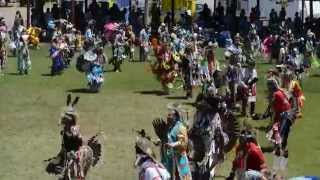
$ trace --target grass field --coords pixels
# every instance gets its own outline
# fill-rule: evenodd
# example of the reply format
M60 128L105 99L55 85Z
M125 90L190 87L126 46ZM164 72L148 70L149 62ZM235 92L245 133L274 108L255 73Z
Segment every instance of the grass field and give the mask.
M169 102L188 102L180 97L185 94L180 90L168 96L158 96L154 92L161 89L160 85L148 70L147 64L126 62L123 67L123 73L106 72L105 83L100 94L92 94L82 93L81 89L86 87L85 75L77 72L73 66L61 76L53 77L48 76L50 63L47 46L43 45L40 50L32 51L32 73L27 76L20 76L16 74L16 58L10 58L5 75L0 77L0 167L0 180L47 180L56 178L45 173L43 160L52 157L59 151L61 141L59 133L58 121L61 109L65 104L66 95L70 92L77 94L81 97L78 106L80 117L81 132L85 136L90 136L99 131L104 131L104 154L103 163L97 168L92 169L89 174L88 179L95 180L132 180L136 178L133 162L135 158L134 147L135 136L133 129L145 128L148 132L153 133L151 122L154 117L164 116L167 111L166 106ZM304 117L297 122L293 128L289 141L290 156L289 161L289 176L308 175L320 175L320 135L318 131L320 127L320 112L319 108L320 96L320 79L316 77L311 77L306 79L303 85L307 100L305 104ZM258 103L257 112L264 112L265 104L264 94L265 84L263 77L268 66L261 63L258 66L261 81L258 84ZM261 129L266 126L267 122L254 122L246 120L257 129L261 146L266 147L270 146L265 139L265 133ZM228 176L232 154L228 154L226 162L219 168L218 174L222 176ZM271 164L271 155L267 153L268 163Z

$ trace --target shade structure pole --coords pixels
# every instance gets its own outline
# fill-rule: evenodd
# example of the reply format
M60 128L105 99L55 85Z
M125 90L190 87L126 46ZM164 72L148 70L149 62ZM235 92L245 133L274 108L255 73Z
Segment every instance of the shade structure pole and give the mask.
M309 8L310 6L310 20L313 21L313 0L311 0L309 1L310 5Z
M31 0L27 0L27 28L29 28L31 24Z
M305 0L300 1L302 2L302 12L301 16L302 20L302 23L304 23L304 16L305 4Z
M172 26L175 24L175 0L171 0L171 17L172 15L171 19L172 23L171 22Z
M72 16L71 14L72 18L71 16L72 22L74 25L75 23L75 7L76 3L75 0L72 0L71 10Z
M144 24L145 26L148 25L148 21L149 11L149 1L147 0L145 0L144 15Z

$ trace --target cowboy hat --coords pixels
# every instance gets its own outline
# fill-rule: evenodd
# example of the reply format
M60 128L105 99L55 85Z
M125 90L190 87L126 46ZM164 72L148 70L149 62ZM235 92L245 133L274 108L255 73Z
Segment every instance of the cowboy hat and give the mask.
M141 151L146 155L152 159L153 161L157 162L155 153L153 149L154 149L152 142L148 139L144 137L140 136L138 136L136 140L136 148L137 148Z

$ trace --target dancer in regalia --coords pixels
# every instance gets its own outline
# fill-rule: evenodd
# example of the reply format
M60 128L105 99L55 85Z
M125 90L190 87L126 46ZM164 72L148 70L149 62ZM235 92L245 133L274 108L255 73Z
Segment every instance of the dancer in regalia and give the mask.
M162 152L162 162L167 169L170 173L173 179L188 180L192 180L191 174L188 157L187 156L187 150L188 138L187 129L182 120L181 110L178 105L174 104L174 105L168 105L169 111L167 118L168 130L166 135L168 139Z
M50 55L52 59L51 74L52 76L61 74L63 71L65 67L64 68L63 56L62 49L59 48L59 46L60 40L59 40L56 38L54 38L52 42L51 47L49 51L50 51Z
M140 39L140 61L144 61L143 62L148 60L148 56L150 47L150 39L149 41L150 36L149 32L145 26L140 32L139 41Z
M247 106L249 102L250 108L250 115L253 116L254 116L255 112L256 94L256 82L258 81L257 72L255 68L255 63L252 59L251 61L247 63L247 67L243 68L241 73L240 74L240 79L238 91L238 96L239 98L242 102L242 115L247 115Z
M125 41L125 33L121 28L116 35L114 42L114 46L113 61L112 60L114 67L114 72L121 72L121 64L123 63L125 56L125 48L124 46L126 42Z
M30 55L28 47L28 41L29 35L26 34L26 32L23 32L23 34L20 39L20 42L17 48L18 50L17 63L18 71L20 75L28 74L31 68L31 64Z
M184 88L186 92L186 98L192 98L192 83L193 79L192 74L192 64L194 60L194 57L192 52L193 50L191 46L187 47L186 50L185 54L182 58L182 71L184 79Z
M157 55L157 59L155 63L151 65L152 70L155 75L156 75L158 80L160 81L165 94L169 94L169 89L173 86L172 83L174 81L175 75L175 62L172 53L169 48L168 44L164 43L166 44L163 44L159 51Z

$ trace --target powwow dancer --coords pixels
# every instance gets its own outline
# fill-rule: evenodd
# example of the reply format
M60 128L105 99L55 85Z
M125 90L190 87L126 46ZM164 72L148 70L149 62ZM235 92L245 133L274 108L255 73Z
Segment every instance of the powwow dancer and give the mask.
M136 153L136 157L135 166L138 170L138 172L139 180L170 180L170 175L166 168L159 162L157 161L154 150L152 141L146 137L145 132L146 131L142 130L138 133L141 135L137 136L135 147Z
M133 61L134 59L134 54L135 46L134 48L135 42L135 35L132 29L132 27L130 24L126 29L125 33L126 47L125 49L126 53L129 57L129 61Z
M233 57L234 62L237 63L245 63L245 55L244 57L242 48L243 44L241 42L241 38L239 33L237 33L234 38L234 43L227 47L226 46L226 51L232 52L231 53Z
M297 80L293 80L290 85L289 92L291 93L292 99L293 102L290 104L294 104L292 105L297 108L296 115L296 117L302 117L302 109L304 105L305 97L301 87L298 81Z
M6 45L6 33L4 32L0 32L0 74L3 74L3 70L4 71L7 59L7 54L6 47L5 43Z
M236 58L232 55L230 51L226 51L225 54L225 58L228 63L226 75L226 79L228 87L228 92L230 93L231 97L231 107L233 110L236 106L236 102L237 88L239 82L239 78L241 70L241 64L237 62Z
M86 75L88 82L88 84L90 92L99 92L100 89L102 84L104 81L103 70L102 66L98 60L97 59L98 57L96 53L89 51L84 54L84 59L90 63L90 66L87 72L86 71Z
M38 48L39 48L40 41L39 37L42 30L41 28L37 27L32 27L32 26L28 28L27 31L27 32L29 36L29 41L31 42L29 42L33 47Z
M31 64L30 55L28 47L28 41L29 35L25 34L23 34L20 39L20 42L18 47L18 54L17 59L18 57L17 63L18 71L20 75L27 74L28 74L31 68Z
M236 156L233 162L232 170L231 171L229 176L226 180L231 180L235 178L236 176L238 180L249 179L256 179L267 180L269 177L269 172L268 172L266 163L265 158L259 146L258 145L254 136L251 132L245 131L244 131L240 134L239 145L236 149Z
M97 55L96 62L94 62L102 67L102 70L104 70L105 63L106 65L108 60L108 59L106 55L103 51L103 47L98 47L97 49L96 47L96 51L95 49Z
M62 73L65 67L64 65L63 58L63 49L61 49L59 44L62 42L56 38L54 38L52 42L51 47L49 50L52 61L51 71L51 75L53 76L58 75Z
M0 75L3 74L3 70L4 71L7 59L7 52L6 48L7 38L7 27L4 18L0 17Z
M215 174L215 170L218 165L219 164L223 163L225 153L231 151L235 145L239 134L239 123L237 119L229 109L227 109L226 98L218 95L214 83L210 82L204 82L202 93L197 98L196 103L196 110L193 121L188 132L189 138L189 160L190 158L193 179L197 179L208 180L213 178Z
M249 102L250 108L250 115L253 116L254 116L255 112L256 94L257 90L256 89L256 82L258 81L257 72L255 68L255 63L252 59L249 63L249 60L247 63L247 67L243 68L241 73L240 75L240 79L238 91L238 96L239 98L242 102L242 115L247 115L247 106Z
M275 41L274 37L271 33L269 36L264 39L263 44L263 53L264 59L266 59L270 64L272 61L272 56L271 58L272 51L272 47Z
M16 54L16 48L19 44L20 39L22 34L22 31L26 28L23 25L23 20L20 12L18 11L17 10L14 22L14 24L11 31L12 31L11 36L10 38L13 43L14 41L14 46L12 46L13 48L11 49L13 52L14 57Z
M156 56L157 56L156 61L152 64L151 65L152 72L156 75L157 78L160 82L164 91L164 94L169 94L169 89L173 86L172 83L174 81L176 74L176 63L174 60L172 53L169 48L167 43L163 44Z
M170 34L167 26L163 23L162 23L160 27L158 29L159 38L160 42L167 43L169 43L170 39Z
M148 56L150 49L150 39L149 41L150 35L148 30L146 27L144 28L140 31L139 42L140 40L140 61L144 61L143 62L148 60Z
M186 50L185 54L182 58L182 71L184 79L184 88L186 92L186 98L192 98L192 83L193 79L192 74L192 66L194 59L194 57L192 53L192 47L187 47Z
M98 139L99 133L92 137L87 140L84 139L80 133L79 116L75 108L76 104L78 103L79 97L77 97L72 101L71 95L68 95L67 100L67 106L63 112L59 124L63 126L60 133L62 136L62 142L61 149L57 156L46 160L48 164L46 168L47 173L52 174L59 175L61 180L68 180L77 179L84 180L91 166L96 166L98 162L101 158L101 145Z
M187 148L188 140L187 129L183 122L182 123L181 109L178 105L174 104L175 105L168 105L169 113L167 118L167 122L158 119L153 121L153 125L156 133L160 139L162 144L161 151L161 156L162 162L166 168L170 173L172 179L188 180L192 180L191 174L188 157L187 156Z
M273 164L273 175L277 175L280 171L284 177L285 176L285 172L287 168L288 158L287 142L290 130L295 120L296 116L296 109L292 108L288 97L286 93L282 90L274 79L269 79L267 83L269 91L272 93L272 99L271 104L273 113L273 125L271 130L267 135L268 139L275 144Z
M121 72L121 64L123 63L125 56L125 47L124 47L126 42L125 41L125 33L121 28L116 35L115 37L114 44L114 49L113 60L112 62L114 66L114 72Z
M88 82L88 87L89 92L98 93L104 81L104 75L103 66L106 62L105 56L104 56L102 48L99 47L95 49L87 48L85 48L85 52L78 57L77 60L76 64L76 68L79 72L84 73Z
M250 52L252 56L252 57L256 58L259 53L261 49L261 42L260 38L257 33L256 29L252 29L249 33L248 38L250 46Z
M273 113L274 113L272 133L272 136L270 136L271 140L277 145L280 145L281 143L280 129L281 119L281 113L283 113L288 111L291 109L291 105L290 104L289 99L286 94L285 91L280 88L276 80L274 79L268 79L267 83L268 89L269 93L270 91L271 99L271 104Z
M87 28L85 33L85 37L86 41L89 41L94 42L94 34L91 26L90 24Z
M210 72L209 69L209 65L208 58L207 58L204 50L201 52L200 53L198 57L199 61L198 63L199 69L199 80L203 81L208 80L212 79L211 78Z
M212 76L218 68L218 62L215 57L215 50L218 46L218 44L216 43L212 43L211 40L208 44L208 46L205 52L205 57L207 58L208 64L208 68L210 76Z

